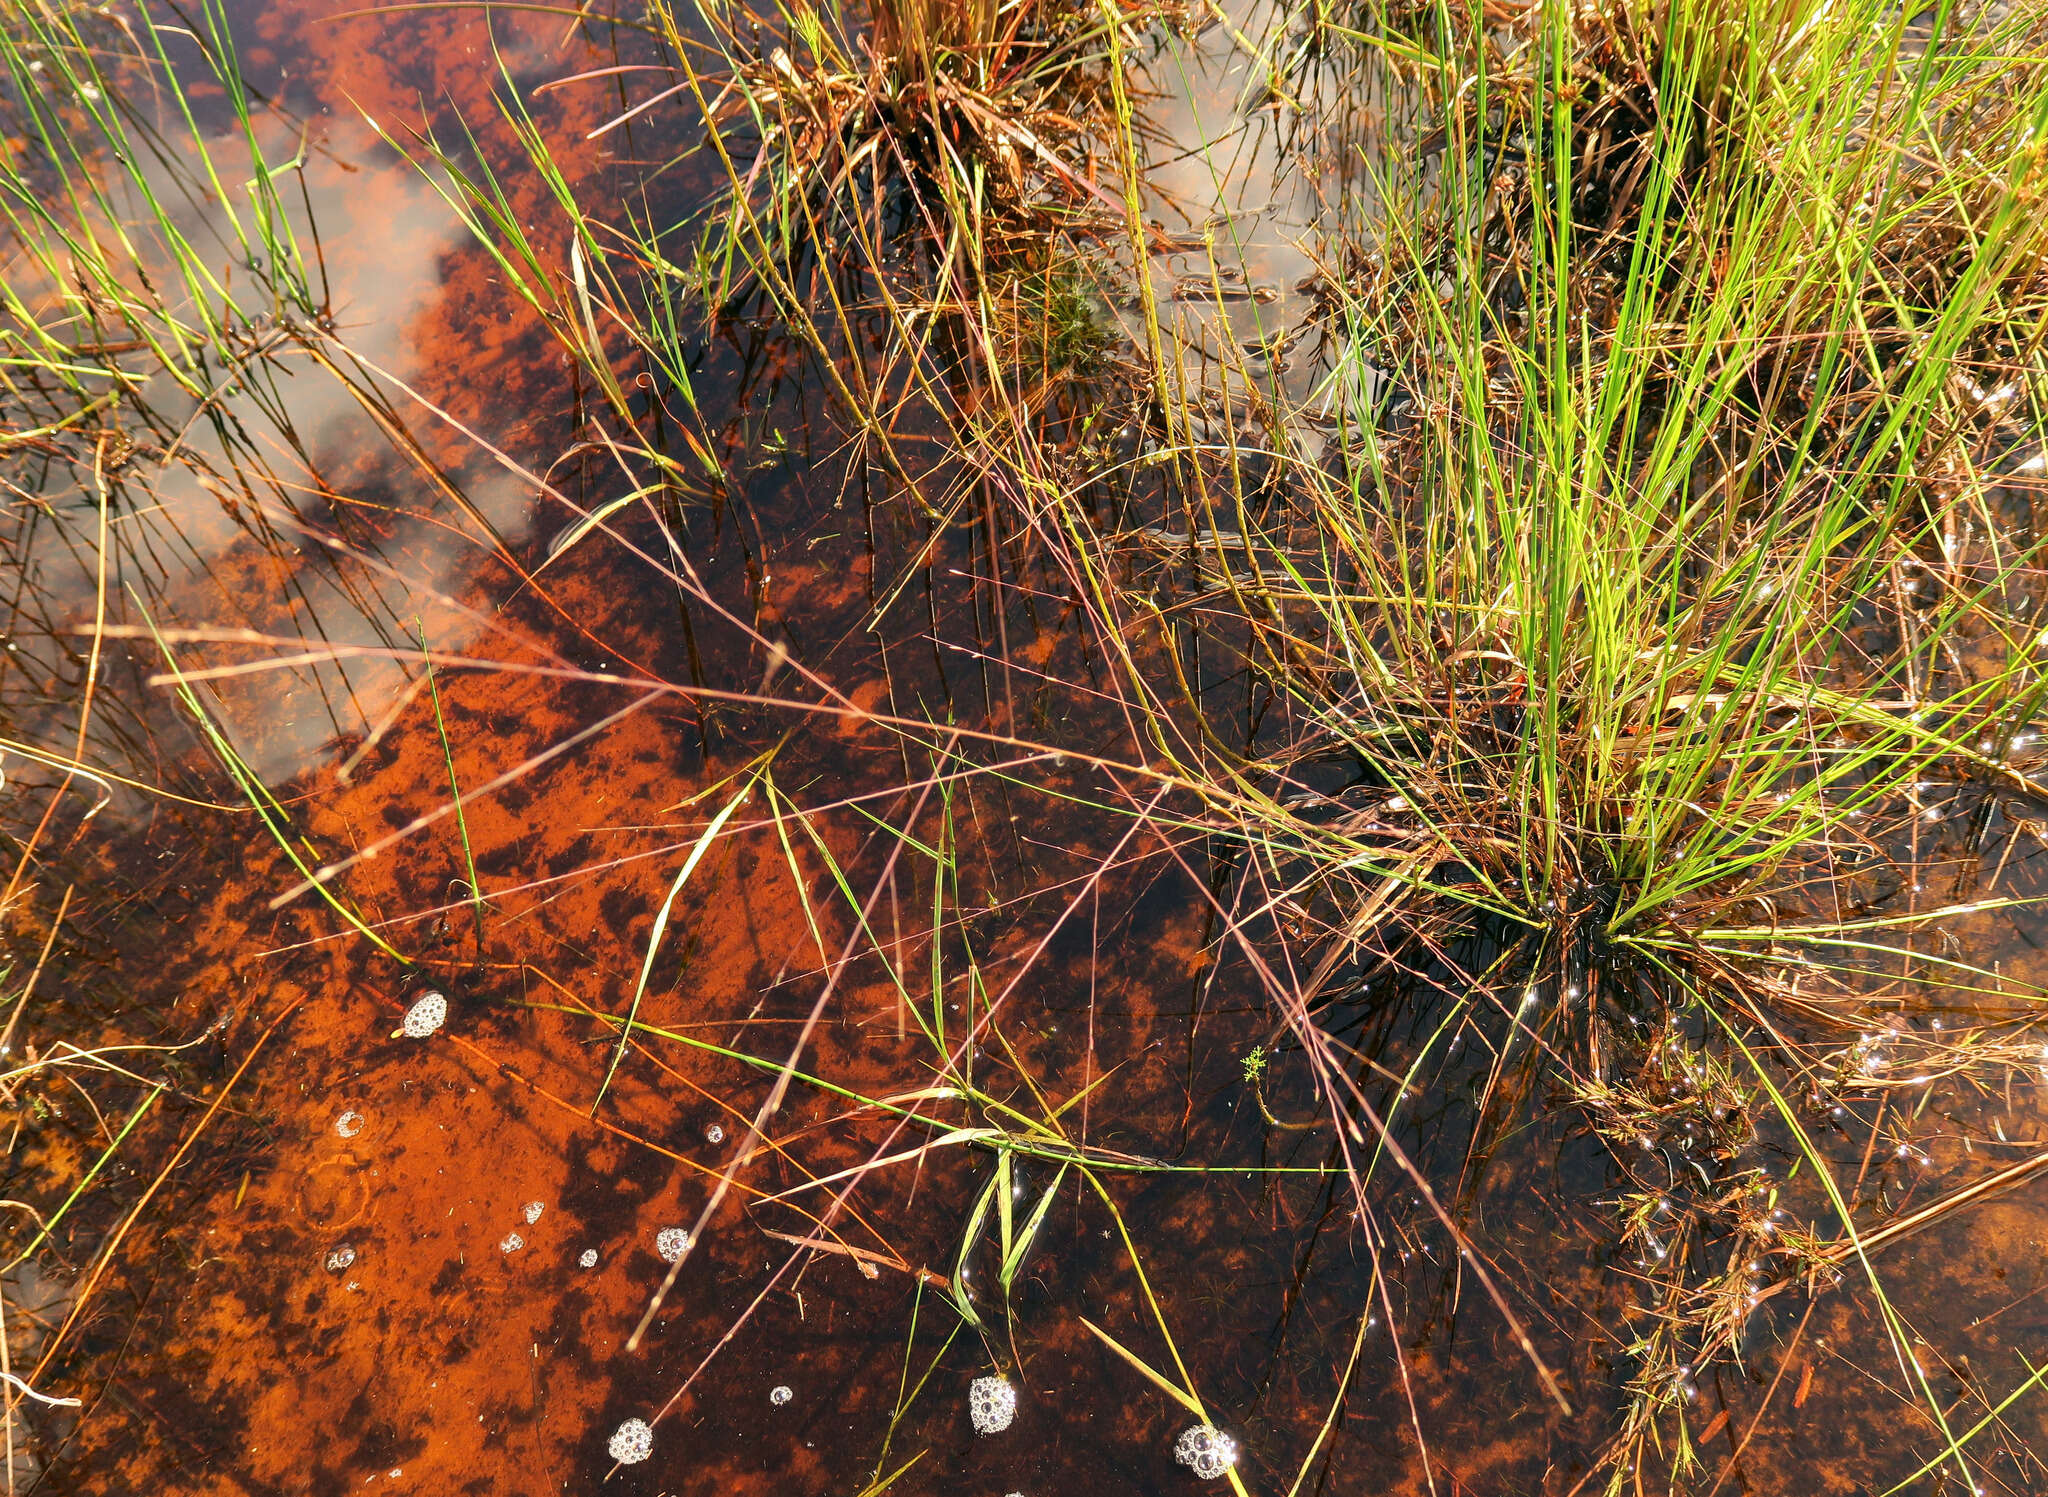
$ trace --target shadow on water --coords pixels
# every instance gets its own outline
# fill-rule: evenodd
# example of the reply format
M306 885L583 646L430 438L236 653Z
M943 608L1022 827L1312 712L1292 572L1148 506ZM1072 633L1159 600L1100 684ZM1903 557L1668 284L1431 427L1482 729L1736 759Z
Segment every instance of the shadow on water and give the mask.
M1003 522L936 526L835 420L823 377L789 329L743 306L699 340L688 382L730 484L717 494L671 492L563 545L579 518L644 481L603 439L601 400L401 147L428 131L504 174L511 213L559 248L556 211L492 100L501 65L591 193L633 194L675 222L712 192L711 166L659 112L588 138L632 102L645 39L595 18L461 7L380 14L302 2L236 10L236 48L318 254L323 306L214 401L145 385L123 440L73 432L7 458L6 830L21 867L7 888L10 1037L33 1067L12 1080L7 1196L39 1201L123 1145L47 1233L15 1221L4 1289L10 1366L83 1407L15 1406L17 1486L76 1492L824 1492L908 1491L1168 1493L1195 1481L1171 1452L1191 1417L1130 1359L1180 1379L1239 1441L1251 1492L1569 1492L1596 1464L1666 1292L1650 1264L1678 1239L1616 1230L1615 1199L1645 1185L1697 1206L1749 1192L1824 1230L1830 1208L1771 1125L1731 1140L1637 1119L1639 1154L1537 1061L1572 1035L1555 992L1531 1010L1474 998L1505 942L1350 976L1323 1001L1359 1102L1340 1130L1267 1005L1250 956L1286 945L1278 915L1241 947L1217 940L1242 870L1125 766L1147 759L1052 563ZM1680 1389L1713 1491L1871 1492L1935 1451L1863 1279L1812 1295L1761 1258L1736 1351ZM1884 1293L1962 1426L2022 1380L2048 1328L2037 1191L2015 1190L1890 1247ZM2031 1156L2048 1126L2032 1083L1891 1077L1872 1053L1818 1109L1873 1221ZM1250 130L1242 181L1155 179L1155 208L1206 244L1151 267L1157 291L1242 345L1297 316L1312 192L1272 180L1291 156ZM1150 62L1165 138L1239 128L1244 97L1219 31ZM2000 867L2002 893L2039 893L2032 813L2008 796L1955 852ZM2032 1399L2003 1410L1979 1467L1998 1491L2043 1491ZM2004 910L1955 936L2017 978L2040 966L2029 915ZM1343 1174L1378 1117L1405 1161L1362 1212ZM1260 732L1230 649L1195 646L1200 689ZM977 1437L966 1389L997 1372L1021 1391L1013 1427ZM699 1233L643 1342L627 1344L668 1270L658 1242L672 1228ZM615 1469L606 1441L629 1418L654 1420L653 1460ZM1617 1010L1611 1044L1702 1049ZM1446 1222L1481 1256L1533 1348L1520 1347ZM411 1039L402 1021L427 992L446 996L445 1027ZM650 426L676 389L651 365L634 385ZM202 133L227 138L219 94L194 86ZM1726 1226L1687 1239L1724 1258L1746 1240ZM97 673L84 644L102 600L109 629ZM1546 1399L1532 1360L1555 1371L1574 1412ZM744 1147L720 1212L699 1218Z

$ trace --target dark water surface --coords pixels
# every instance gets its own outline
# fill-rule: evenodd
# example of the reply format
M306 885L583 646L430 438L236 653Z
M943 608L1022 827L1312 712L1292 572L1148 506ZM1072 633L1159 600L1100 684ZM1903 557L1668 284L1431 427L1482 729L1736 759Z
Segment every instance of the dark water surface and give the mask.
M258 431L276 480L224 495L174 468L126 475L108 527L110 621L163 629L187 669L319 657L207 681L207 708L323 858L396 838L331 886L407 963L380 952L314 896L271 907L297 879L168 688L147 637L110 645L82 759L182 796L94 786L10 757L5 827L33 855L8 894L17 977L51 943L15 1043L133 1046L130 1079L36 1075L15 1095L8 1197L81 1171L146 1101L125 1148L31 1260L5 1274L12 1365L85 1406L31 1411L39 1491L116 1493L862 1493L893 1472L896 1493L1171 1494L1199 1487L1171 1450L1191 1418L1084 1325L1187 1377L1243 1448L1241 1480L1255 1493L1569 1493L1612 1433L1650 1299L1611 1209L1621 1178L1605 1145L1550 1094L1506 1014L1453 1024L1444 968L1375 982L1323 1017L1356 1054L1366 1095L1477 1246L1574 1408L1560 1413L1433 1214L1393 1170L1367 1219L1341 1177L1342 1144L1241 957L1217 955L1213 909L1232 877L1201 836L1128 835L1145 796L1000 740L1143 760L1048 564L995 517L938 531L857 453L788 329L742 310L706 335L693 381L735 492L547 555L573 517L485 443L587 508L626 483L588 430L590 393L425 176L375 135L471 129L539 241L560 248L560 219L491 101L500 62L522 89L644 57L629 33L534 11L404 10L294 0L237 9L238 47L280 143L298 138L341 340L385 373L383 416L310 364L290 372L288 409L310 464ZM1709 1492L1882 1492L1941 1448L1854 1264L1837 1288L1764 1297L1739 1348L1686 1391ZM1954 1428L1968 1429L2048 1355L2041 1185L2020 1185L1885 1251L1883 1288ZM55 469L7 513L7 736L68 751L78 730L99 543L89 492ZM1830 1135L1874 1223L2036 1152L2048 1129L2035 1078L1846 1089ZM1018 1218L1058 1187L1004 1304L989 1243L967 1253L984 1326L965 1326L945 1287L997 1155L872 1106L931 1088L938 1054L907 1006L968 1042L980 1090L1092 1147L1113 1207L1048 1161L1020 1165ZM659 112L588 142L644 86L620 73L532 100L589 200L626 199L691 133ZM656 1234L693 1225L775 1079L739 1054L780 1062L829 988L801 1069L832 1086L794 1085L636 1351L625 1343L664 1275ZM630 1007L658 909L711 817L770 752L774 779L737 812L676 899L637 1014L648 1026L605 1087L616 1031L586 1016ZM2040 1399L2015 1402L1975 1444L1986 1491L2042 1492ZM1230 187L1252 277L1293 286L1289 245L1314 205ZM1956 927L1962 949L2022 980L2040 968L2038 919L2002 911ZM1015 1426L978 1438L967 1417L968 1382L1001 1367L1021 1390ZM644 190L676 219L711 191L715 161L689 155ZM1733 1163L1804 1201L1792 1151L1766 1129ZM924 755L861 713L923 717L985 736ZM2005 809L1984 858L2012 849L1999 892L2029 894L2036 847L2014 828ZM654 1458L615 1469L606 1441L627 1418L654 1420ZM393 1034L426 990L448 996L447 1027L423 1041ZM816 1219L847 1172L877 1160L826 1232ZM1480 1114L1499 1054L1519 1108ZM413 832L449 799L459 785L506 784ZM764 692L836 707L818 714L729 699ZM1237 85L1182 81L1214 107ZM487 894L480 943L466 860Z

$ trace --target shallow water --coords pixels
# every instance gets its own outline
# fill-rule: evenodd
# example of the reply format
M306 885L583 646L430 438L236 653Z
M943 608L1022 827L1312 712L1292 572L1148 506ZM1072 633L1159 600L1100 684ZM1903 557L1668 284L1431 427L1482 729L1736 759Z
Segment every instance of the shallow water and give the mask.
M1647 1317L1609 1206L1619 1177L1604 1146L1544 1089L1508 1015L1440 1032L1461 998L1437 971L1371 984L1324 1017L1360 1055L1365 1095L1486 1261L1575 1410L1559 1413L1419 1190L1393 1186L1363 1219L1332 1168L1344 1149L1241 956L1217 957L1211 901L1228 882L1201 837L1142 837L1084 768L1003 740L1140 759L1045 559L989 521L939 533L846 449L818 372L773 320L730 319L704 341L692 381L737 484L727 500L630 517L550 560L571 511L616 497L626 480L586 434L592 397L423 175L375 137L469 124L538 235L560 229L491 103L493 49L523 88L640 57L631 35L546 14L422 11L368 18L306 2L237 11L241 57L282 141L298 135L340 329L390 416L306 368L284 397L302 452L240 403L274 477L228 497L143 458L108 526L110 619L164 629L186 670L318 657L207 680L206 708L324 859L375 848L331 887L409 966L380 953L297 882L167 688L146 635L113 651L86 728L86 760L187 802L8 761L7 832L36 856L12 891L16 963L51 943L17 1043L133 1044L133 1080L35 1081L21 1094L6 1196L83 1171L138 1106L131 1145L4 1288L12 1364L85 1406L24 1411L47 1492L863 1492L896 1471L895 1492L1173 1494L1198 1486L1175 1450L1193 1419L1082 1324L1084 1316L1156 1369L1182 1364L1252 1492L1568 1493L1613 1431L1629 1341ZM1940 1449L1854 1271L1832 1292L1764 1298L1740 1348L1690 1389L1713 1490L1881 1492ZM1224 159L1154 163L1154 209L1230 248L1151 267L1187 343L1293 326L1321 178L1292 174L1219 29L1151 61L1166 139L1235 137ZM1959 1428L2022 1381L2048 1333L2040 1185L2022 1184L1887 1250L1884 1292ZM2032 1153L2048 1124L2033 1077L1845 1090L1835 1147L1879 1220ZM10 522L8 736L70 750L85 699L78 635L96 600L97 506L57 470ZM1022 1160L1009 1177L1018 1222L1057 1188L1004 1296L994 1228L962 1252L972 1206L999 1169L987 1146L904 1126L881 1105L932 1085L930 1023L988 1093L1092 1148L1115 1211L1047 1160ZM587 143L641 86L627 73L542 94L534 108L589 194L622 194L689 132L659 113ZM688 1249L644 1343L626 1343L766 1100L780 1063L823 996L798 1083L765 1123L769 1145ZM2008 1407L1973 1468L1989 1491L2048 1490L2032 1456L2047 1404ZM1965 947L2022 980L2041 967L2035 918L2006 910L1957 923ZM740 772L773 767L684 886L644 975L657 910ZM2041 878L2016 802L1993 815L1982 855L2020 895ZM1804 1208L1794 1155L1766 1129L1729 1167L1764 1172ZM970 1388L998 1368L1015 1382L1014 1422L978 1435ZM1174 299L1173 285L1222 265L1276 298ZM650 189L676 214L707 192L713 163L693 156ZM946 721L986 738L908 744L861 713ZM1525 1086L1520 1111L1480 1112L1498 1045ZM651 1457L614 1468L614 1435L648 1420ZM616 1028L638 989L643 1034L613 1068ZM963 1260L981 1329L951 1309L946 1282ZM887 1156L826 1223L837 1175ZM446 995L440 1026L405 1022L428 991Z

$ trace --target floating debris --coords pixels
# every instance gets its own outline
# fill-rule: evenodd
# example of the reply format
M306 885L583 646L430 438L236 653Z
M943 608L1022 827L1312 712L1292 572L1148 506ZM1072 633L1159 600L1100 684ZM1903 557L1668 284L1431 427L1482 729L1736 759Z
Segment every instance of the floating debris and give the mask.
M771 1390L769 1397L771 1404L779 1407L787 1404L794 1398L793 1389L786 1385L778 1385Z
M511 1232L506 1235L498 1245L501 1252L508 1255L524 1248L525 1240L518 1232Z
M707 1128L705 1135L708 1142L714 1145L721 1144L725 1138L725 1131L721 1125L714 1123Z
M338 1245L327 1254L324 1267L331 1273L341 1273L354 1264L357 1258L357 1252L352 1244L344 1242Z
M337 1135L344 1139L352 1138L360 1132L365 1122L364 1116L356 1111L345 1111L336 1118L333 1129Z
M985 1435L1001 1432L1009 1428L1014 1420L1017 1402L1016 1390L1006 1378L998 1375L977 1377L970 1386L968 1400L971 1419L976 1432Z
M608 1449L610 1455L617 1463L629 1465L644 1462L652 1453L652 1430L647 1422L638 1418L630 1418L622 1423L610 1438Z
M444 995L436 991L429 991L416 1000L407 1013L400 1029L393 1037L424 1038L438 1031L446 1021L447 1001Z
M1191 1426L1180 1435L1174 1450L1176 1460L1191 1469L1195 1476L1203 1480L1213 1480L1224 1475L1238 1460L1239 1448L1235 1439L1209 1424Z
M594 1268L598 1263L599 1255L596 1249L592 1248L584 1250L579 1256L578 1261L579 1266L585 1269Z
M693 1242L691 1235L686 1229L679 1227L670 1227L661 1230L656 1236L655 1245L657 1252L664 1262L673 1264L678 1261L691 1249Z
M544 1203L537 1201L532 1201L525 1204L522 1209L523 1218L528 1225L536 1224L545 1210Z

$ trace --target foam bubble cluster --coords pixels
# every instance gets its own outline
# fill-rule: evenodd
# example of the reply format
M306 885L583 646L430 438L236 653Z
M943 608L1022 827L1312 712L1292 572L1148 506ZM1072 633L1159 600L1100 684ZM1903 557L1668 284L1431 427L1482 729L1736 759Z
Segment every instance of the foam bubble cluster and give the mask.
M585 1250L579 1255L578 1262L582 1268L587 1269L595 1267L598 1263L599 1255L595 1248Z
M350 1139L360 1132L365 1122L363 1115L352 1110L345 1111L336 1118L334 1125L334 1132L343 1139Z
M545 1209L543 1202L532 1201L525 1204L522 1209L522 1214L526 1223L530 1225L537 1223Z
M664 1262L672 1264L680 1260L692 1245L691 1235L686 1229L679 1227L668 1227L657 1233L655 1244L657 1252Z
M438 1031L445 1023L447 1012L447 1001L444 995L436 991L429 991L416 1000L405 1016L401 1029L403 1037L418 1039L427 1037Z
M506 1235L498 1245L501 1252L509 1255L522 1249L526 1245L523 1237L515 1231Z
M357 1253L352 1244L344 1242L333 1248L325 1258L325 1267L329 1272L338 1273L345 1271L356 1261Z
M616 1462L627 1465L640 1463L648 1459L652 1450L652 1430L647 1422L638 1418L630 1418L623 1422L609 1439L608 1452Z
M1174 1453L1177 1461L1190 1468L1194 1475L1203 1480L1213 1480L1224 1475L1236 1463L1239 1453L1237 1442L1230 1436L1211 1425L1203 1424L1190 1427L1181 1434L1176 1444Z
M1016 1390L1007 1379L997 1375L977 1377L970 1386L968 1398L970 1416L976 1432L985 1435L1001 1432L1009 1428L1014 1420L1017 1402Z
M794 1398L793 1389L786 1385L778 1385L771 1390L769 1397L771 1404L779 1407L787 1404Z

